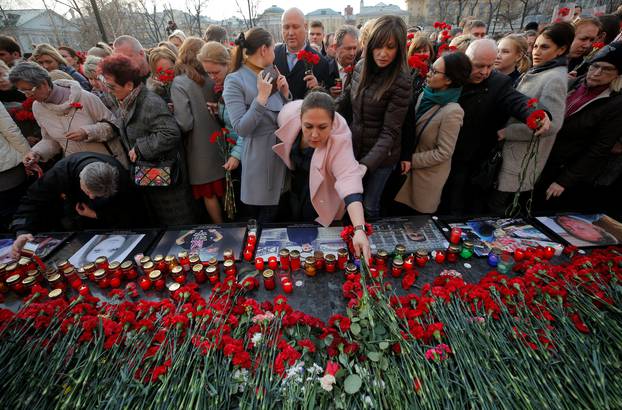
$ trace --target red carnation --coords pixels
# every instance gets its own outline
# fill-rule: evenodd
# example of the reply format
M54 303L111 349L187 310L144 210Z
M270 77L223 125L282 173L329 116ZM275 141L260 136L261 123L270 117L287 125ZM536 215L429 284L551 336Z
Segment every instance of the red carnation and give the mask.
M325 374L335 376L336 373L340 370L340 366L339 364L335 362L329 361L326 365Z
M343 68L345 69L343 69L345 73L350 74L353 72L353 68L355 68L351 65L349 66Z
M409 40L414 38L414 33L408 33L407 35L407 39L409 39Z
M530 114L526 121L527 126L531 129L533 130L537 130L540 126L542 121L545 119L547 114L542 110L536 110Z
M604 47L605 45L605 43L603 42L594 42L593 45L593 49L598 50Z
M82 109L83 107L83 105L79 102L75 102L70 104L70 107L75 108L77 110Z
M558 14L563 17L565 17L569 15L570 11L571 10L567 7L564 7L560 9Z
M530 108L534 107L538 104L539 100L536 98L530 98L527 103L527 107Z
M210 143L215 143L220 135L221 135L221 132L219 131L214 131L211 136L210 139Z

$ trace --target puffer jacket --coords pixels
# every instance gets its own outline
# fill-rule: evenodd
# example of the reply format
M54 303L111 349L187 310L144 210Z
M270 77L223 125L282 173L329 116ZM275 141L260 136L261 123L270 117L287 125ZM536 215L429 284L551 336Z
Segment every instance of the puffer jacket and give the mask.
M338 112L350 121L350 127L352 131L353 147L356 159L371 171L377 168L392 166L399 162L400 158L402 127L406 116L411 95L411 85L410 74L405 70L398 75L393 84L377 102L373 97L382 82L382 76L387 74L386 71L376 74L371 86L367 88L359 98L355 98L357 94L360 83L364 60L360 60L357 64L350 83L342 95L336 102Z
M29 152L30 148L27 141L23 136L19 129L5 108L3 104L0 104L0 173L11 169L17 166L22 162L22 158Z

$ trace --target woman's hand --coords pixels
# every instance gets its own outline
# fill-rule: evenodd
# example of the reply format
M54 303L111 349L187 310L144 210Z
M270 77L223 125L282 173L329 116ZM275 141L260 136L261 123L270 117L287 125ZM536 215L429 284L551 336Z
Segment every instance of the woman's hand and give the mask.
M224 169L228 171L232 171L238 168L240 161L236 158L232 156L231 156L223 166Z
M70 132L68 132L65 136L68 140L75 141L83 141L87 139L87 135L86 131L82 129L78 129L78 130Z
M401 161L400 165L401 171L401 175L405 175L410 171L412 167L412 163L409 161Z
M208 110L213 116L218 117L219 113L218 108L218 103L216 102L206 102L206 103Z
M361 230L355 231L352 239L352 243L355 251L355 255L360 258L362 254L364 260L368 263L371 257L371 251L367 234Z
M14 242L11 249L11 256L14 260L18 260L21 256L21 252L27 242L31 241L35 238L30 234L23 234L18 236L17 237Z
M135 149L136 148L132 148L128 153L129 158L131 162L135 162L137 159L137 155Z
M85 204L80 202L76 204L75 209L77 213L81 216L88 218L95 219L97 219L97 215L95 211Z
M548 188L546 192L546 200L548 200L554 197L558 197L564 192L565 188L555 182L553 182Z
M277 88L280 92L284 98L288 98L290 94L289 86L287 80L285 76L279 73L279 75L277 79Z
M270 97L272 90L272 84L275 79L267 72L258 72L257 82L258 94L257 99L260 104L265 106L269 97Z

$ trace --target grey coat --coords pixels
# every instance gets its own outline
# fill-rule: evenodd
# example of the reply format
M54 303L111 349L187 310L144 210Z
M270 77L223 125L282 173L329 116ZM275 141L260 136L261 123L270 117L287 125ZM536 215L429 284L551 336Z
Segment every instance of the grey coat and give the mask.
M174 108L174 116L183 134L190 185L198 185L208 183L224 178L224 170L222 166L226 160L219 153L218 143L210 143L210 136L221 128L216 118L209 111L206 104L207 100L213 100L213 82L205 75L205 82L202 87L184 74L176 76L171 86L171 98Z
M274 152L271 147L278 142L274 133L278 127L276 117L287 100L277 91L269 97L267 105L263 106L257 102L257 75L244 65L239 70L227 76L225 80L223 96L232 125L236 133L244 138L244 149L242 155L241 199L245 204L254 205L277 205L284 185L286 166Z
M550 128L547 133L538 137L533 137L533 131L525 124L512 117L505 128L505 142L503 148L503 160L498 179L498 190L504 192L529 191L533 188L545 165L555 141L556 136L564 121L567 95L567 66L559 66L537 73L526 73L517 87L518 91L531 98L537 98L541 106L546 107L552 118ZM523 158L527 155L530 142L532 138L540 138L537 162L532 159L527 166L527 177L521 187L519 177Z

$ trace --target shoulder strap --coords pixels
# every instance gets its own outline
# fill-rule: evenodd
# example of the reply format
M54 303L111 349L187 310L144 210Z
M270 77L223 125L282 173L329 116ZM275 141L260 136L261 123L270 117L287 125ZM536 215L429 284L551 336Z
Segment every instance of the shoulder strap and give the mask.
M443 106L439 106L436 110L426 121L420 131L416 133L414 146L416 150L416 148L423 132L427 127L431 121L441 109L442 107Z

